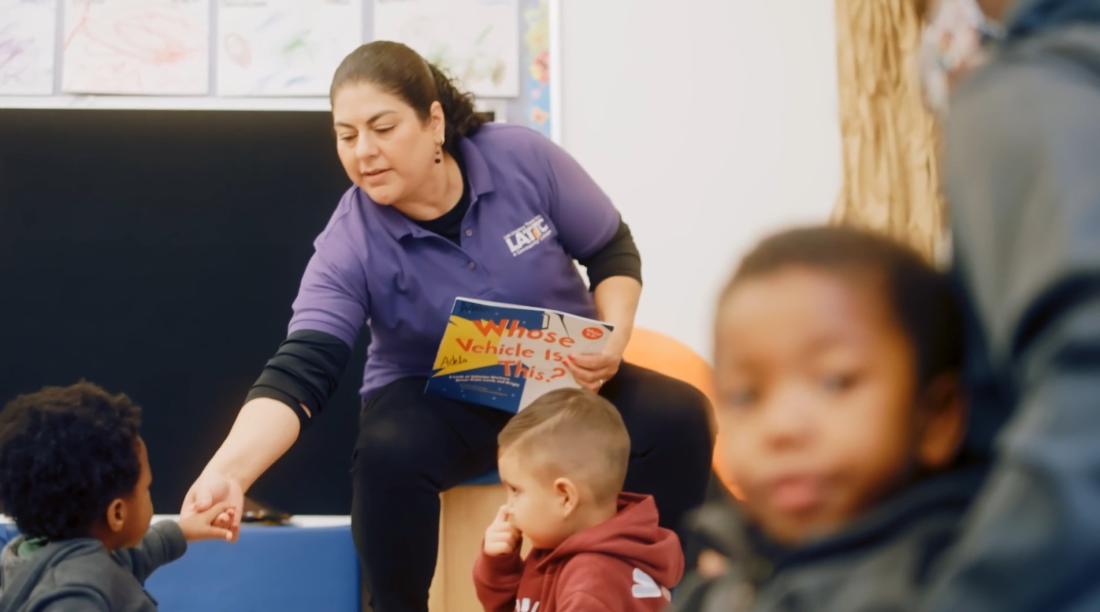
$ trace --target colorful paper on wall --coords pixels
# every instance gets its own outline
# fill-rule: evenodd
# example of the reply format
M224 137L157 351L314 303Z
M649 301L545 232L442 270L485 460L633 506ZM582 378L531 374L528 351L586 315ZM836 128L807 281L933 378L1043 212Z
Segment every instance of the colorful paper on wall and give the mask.
M57 6L56 0L0 0L0 95L49 95L53 92L54 70L55 27Z
M135 95L203 95L209 92L209 0L66 0L63 48L62 88L64 92Z
M519 93L519 23L518 0L376 0L374 7L374 39L399 41L407 44L433 63L444 68L459 81L462 87L478 96L491 97L516 97Z
M362 0L219 0L217 22L217 91L219 95L237 96L327 96L334 71L344 57L362 43Z

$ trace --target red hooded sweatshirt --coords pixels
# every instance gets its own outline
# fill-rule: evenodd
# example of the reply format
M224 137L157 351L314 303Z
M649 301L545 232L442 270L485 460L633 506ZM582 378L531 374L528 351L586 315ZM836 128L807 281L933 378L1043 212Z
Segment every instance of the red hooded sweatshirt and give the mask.
M475 565L474 578L478 597L487 612L654 611L665 609L670 599L669 590L679 582L683 573L684 559L679 540L672 531L659 527L657 509L652 496L624 493L619 496L617 514L608 521L572 535L553 549L534 549L522 560L518 551L511 555L489 556L482 553Z

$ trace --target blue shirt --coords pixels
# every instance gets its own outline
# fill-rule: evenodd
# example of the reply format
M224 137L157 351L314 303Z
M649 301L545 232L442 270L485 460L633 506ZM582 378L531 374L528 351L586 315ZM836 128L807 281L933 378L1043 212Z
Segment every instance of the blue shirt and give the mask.
M539 133L521 126L488 124L460 142L471 199L457 244L421 227L392 207L376 204L357 186L346 191L328 224L314 243L315 251L304 273L288 331L313 330L331 334L352 347L363 324L368 324L372 335L360 393L364 396L395 379L410 376L428 376L455 297L460 296L551 308L589 317L596 316L592 297L573 260L595 254L612 239L619 225L619 215L609 199L573 158Z

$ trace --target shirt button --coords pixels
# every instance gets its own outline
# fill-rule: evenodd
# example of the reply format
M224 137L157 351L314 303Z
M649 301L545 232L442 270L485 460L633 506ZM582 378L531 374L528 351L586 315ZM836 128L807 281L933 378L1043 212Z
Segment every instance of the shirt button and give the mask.
M465 236L470 237L473 235L474 231L471 229L466 229L464 233L465 233Z
M467 266L470 271L475 270L477 266L475 262L471 261L470 261Z

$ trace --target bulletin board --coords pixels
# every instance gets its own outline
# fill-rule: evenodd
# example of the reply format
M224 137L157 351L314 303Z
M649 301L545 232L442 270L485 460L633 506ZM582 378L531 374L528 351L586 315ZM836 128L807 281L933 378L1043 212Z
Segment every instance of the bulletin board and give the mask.
M560 0L0 0L0 108L69 108L215 110L329 110L327 95L331 76L342 57L364 41L387 39L404 41L456 77L463 88L475 94L479 108L493 112L498 120L529 126L560 142L560 8Z

